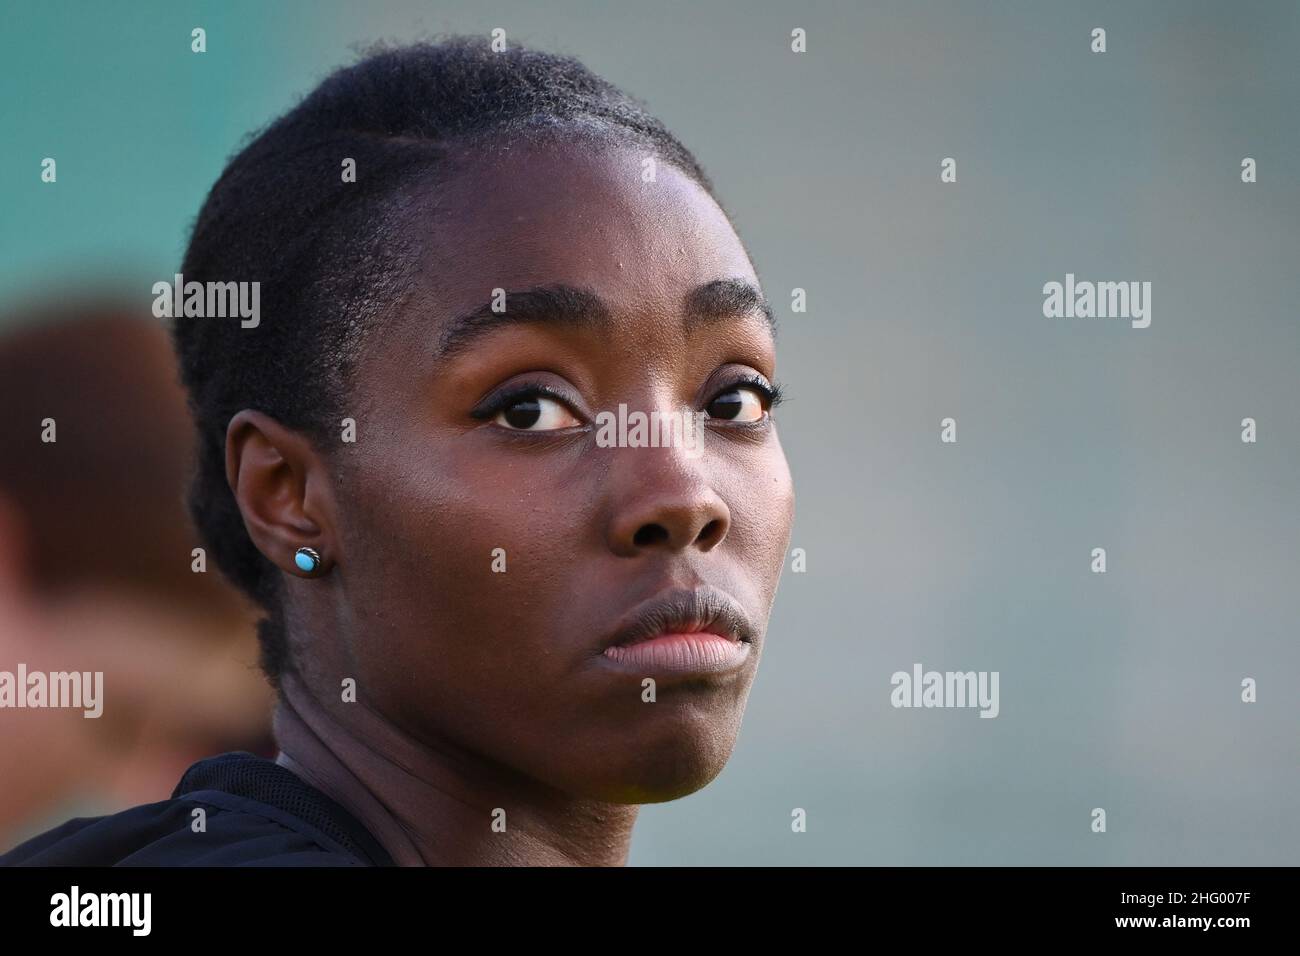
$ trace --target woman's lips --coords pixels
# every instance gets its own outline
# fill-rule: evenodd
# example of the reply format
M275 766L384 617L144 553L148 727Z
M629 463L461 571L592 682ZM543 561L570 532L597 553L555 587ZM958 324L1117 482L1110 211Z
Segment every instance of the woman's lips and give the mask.
M609 646L603 652L603 657L621 670L646 676L658 674L705 674L726 672L741 666L749 657L751 644L733 637L702 631L687 633L667 633L633 643Z

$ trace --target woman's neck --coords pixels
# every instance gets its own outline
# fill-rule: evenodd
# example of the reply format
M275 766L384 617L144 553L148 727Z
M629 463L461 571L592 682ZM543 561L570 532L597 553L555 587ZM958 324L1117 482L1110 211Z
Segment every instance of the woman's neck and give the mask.
M346 722L326 708L297 674L287 673L281 677L281 698L274 717L274 731L280 750L277 762L343 806L373 835L399 865L625 865L638 807L574 798L448 749L443 751L416 741L377 713L358 704L347 704L349 718Z

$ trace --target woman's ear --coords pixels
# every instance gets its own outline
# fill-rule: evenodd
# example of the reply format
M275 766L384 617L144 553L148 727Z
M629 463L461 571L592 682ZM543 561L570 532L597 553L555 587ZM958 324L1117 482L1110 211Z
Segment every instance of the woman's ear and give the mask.
M307 573L295 560L299 548L311 548L319 555L320 563L311 573L314 577L326 571L340 558L335 533L333 490L326 465L307 437L254 410L241 410L231 419L226 435L226 475L252 542L267 559L287 573L303 577Z

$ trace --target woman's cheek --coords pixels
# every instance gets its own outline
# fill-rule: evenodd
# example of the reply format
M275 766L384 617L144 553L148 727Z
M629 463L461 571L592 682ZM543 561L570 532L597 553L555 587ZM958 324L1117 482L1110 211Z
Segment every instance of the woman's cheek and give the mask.
M763 535L775 542L783 542L789 531L793 516L793 481L787 460L778 440L774 435L752 454L736 463L732 471L732 487L737 490L734 497L740 502L745 525L763 529Z

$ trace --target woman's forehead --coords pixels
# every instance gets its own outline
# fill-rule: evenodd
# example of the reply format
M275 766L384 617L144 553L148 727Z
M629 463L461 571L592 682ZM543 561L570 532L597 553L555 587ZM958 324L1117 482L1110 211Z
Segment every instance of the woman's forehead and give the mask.
M665 294L678 299L700 285L721 278L744 278L758 285L749 258L725 214L705 189L680 170L634 147L620 146L596 150L573 143L523 146L499 153L479 167L466 169L440 187L435 211L428 221L428 269L452 299L461 287L470 299L457 304L470 309L494 289L519 289L559 284L588 288L616 306L620 300Z

